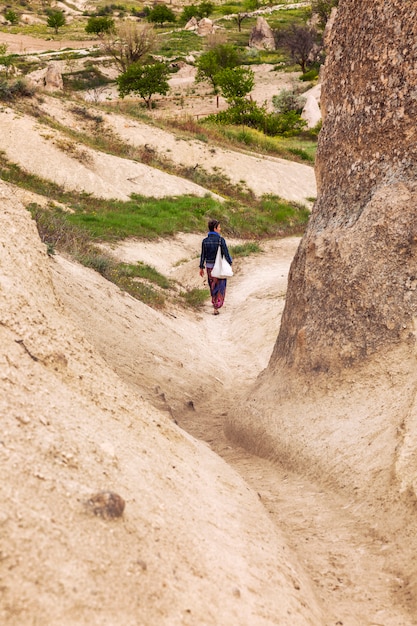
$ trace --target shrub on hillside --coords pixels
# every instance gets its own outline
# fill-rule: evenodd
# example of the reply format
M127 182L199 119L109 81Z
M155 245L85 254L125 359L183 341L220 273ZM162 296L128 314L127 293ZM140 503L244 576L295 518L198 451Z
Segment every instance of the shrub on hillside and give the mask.
M242 125L262 129L265 116L265 110L252 101L243 99L234 106L231 106L226 110L214 115L208 116L207 120L216 122L221 124Z
M272 113L265 116L263 129L266 134L272 136L278 136L276 135L287 137L298 135L302 132L306 125L306 121L302 118L300 114L295 111L288 111L288 112L277 114Z
M0 80L0 101L11 101L17 99L21 97L31 97L35 91L35 87L23 79L19 79L14 81L4 80Z

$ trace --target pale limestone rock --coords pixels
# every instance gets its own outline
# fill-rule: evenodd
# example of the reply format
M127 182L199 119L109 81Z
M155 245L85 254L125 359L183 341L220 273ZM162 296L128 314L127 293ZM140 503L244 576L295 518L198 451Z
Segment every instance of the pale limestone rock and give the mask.
M306 101L302 113L302 118L306 120L308 128L313 128L320 122L321 118L321 112L319 103L320 101L321 85L319 84L314 87L304 94Z
M269 25L264 17L258 17L256 24L252 30L249 41L249 47L253 47L259 49L271 50L275 50L276 46L273 32Z
M193 16L187 23L184 28L184 30L191 31L196 31L198 28L198 22L195 16Z
M208 18L202 18L198 23L198 31L197 31L199 35L204 36L211 34L215 31L215 29L213 21Z
M54 63L50 63L47 68L44 78L44 87L46 91L52 91L63 90L63 81L61 72L58 66Z

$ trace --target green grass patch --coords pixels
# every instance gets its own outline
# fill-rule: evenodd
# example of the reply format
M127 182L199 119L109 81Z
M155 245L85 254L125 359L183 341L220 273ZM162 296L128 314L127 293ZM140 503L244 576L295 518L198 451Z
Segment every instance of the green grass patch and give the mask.
M75 212L67 216L68 222L82 228L87 231L92 239L101 241L120 240L129 237L147 238L164 237L172 235L178 232L195 232L201 229L207 218L214 211L218 212L218 203L211 197L197 198L193 196L183 196L158 199L139 196L132 196L131 200L126 202L110 201L100 201L100 205L93 211L90 207L82 206L75 207Z
M245 147L261 153L279 157L298 162L313 164L315 160L318 130L303 131L300 135L288 138L279 136L273 137L266 135L262 132L248 127L215 124L211 121L198 121L190 116L160 120L156 119L152 120L131 103L119 103L115 104L107 103L101 107L105 110L120 113L162 128L177 131L178 137L196 139L209 144L214 152L216 147L234 148ZM175 168L159 160L159 166L166 170L183 176L197 182L210 185L209 177L202 177L201 171L188 168ZM88 141L98 148L114 153L132 158L131 154L125 147L124 154L115 152L117 142L108 138L105 134L99 133L94 140ZM207 187L224 195L228 196L233 187L229 181L223 185L217 177L212 177L213 187ZM143 151L140 155L140 160L145 163L146 156ZM153 165L158 164L153 159Z
M312 164L314 164L317 147L317 138L306 133L304 133L298 136L285 138L280 136L272 137L266 135L260 131L246 127L219 125L215 127L217 134L224 137L228 144L235 147L241 145L260 153L276 156L290 160L299 162L303 161ZM207 132L214 127L212 122L207 122Z
M51 203L59 203L69 208L71 213L55 206L48 209L51 215L48 219L57 221L59 235L52 244L58 247L65 243L66 249L74 248L73 254L77 254L81 239L87 242L116 241L131 237L150 239L170 236L179 232L205 232L208 218L218 219L222 223L224 234L247 239L280 236L298 233L302 233L308 220L309 212L307 208L297 203L287 202L276 196L265 196L260 199L248 195L245 202L234 199L222 203L209 196L202 197L188 196L169 197L158 199L133 195L129 201L108 200L96 198L90 195L63 189L54 183L42 179L21 169L18 165L9 163L0 152L0 178L18 186L47 197Z
M147 284L138 281L134 281L122 276L117 278L117 285L136 299L156 309L161 309L165 307L166 303L166 299L163 294L162 294L153 287Z
M62 75L64 87L65 90L81 91L104 86L114 82L102 74L98 68L92 65L89 65L81 70L74 72L69 72Z
M180 296L183 300L186 306L190 308L197 309L201 309L204 305L210 295L209 289L199 289L196 288L180 293Z
M257 19L256 15L250 17L241 23L241 31L239 32L236 21L232 19L220 19L226 14L235 14L239 12L245 12L243 4L238 2L227 5L220 5L215 11L211 17L218 18L218 23L227 34L228 42L243 48L247 48L249 34L256 23ZM286 28L293 23L305 25L308 19L308 11L304 8L292 9L280 8L265 16L270 27L274 30ZM283 51L273 51L269 56L272 62L276 62L283 56Z
M299 204L284 201L278 197L271 195L267 195L260 200L255 210L251 210L246 207L238 206L230 207L229 222L227 226L235 236L250 239L254 237L279 237L292 234L302 234L304 231L309 218L310 213L307 208Z
M56 41L69 40L79 41L82 40L88 40L92 38L85 32L85 27L88 19L83 17L78 17L71 22L67 22L64 26L60 27L58 33L55 33L53 28L48 27L46 23L46 15L44 15L45 23L37 24L21 24L14 26L0 27L0 30L14 34L27 35L37 38L45 39L45 41L52 40Z
M259 243L255 242L249 242L251 241L229 247L230 253L233 258L244 257L250 256L252 254L256 254L262 251Z
M202 50L202 38L193 32L187 31L170 30L172 31L158 35L158 46L157 53L172 59L176 59L187 56L192 52Z
M68 214L60 208L52 205L46 209L33 202L28 208L37 225L38 232L41 240L46 245L48 254L52 255L58 249L69 254L81 264L95 270L108 280L137 299L154 308L159 309L165 307L166 299L150 282L163 289L168 289L171 284L169 280L152 267L139 263L135 265L120 263L97 247L91 240L86 230L68 222Z
M163 289L169 289L171 286L171 281L153 267L138 261L136 264L128 264L120 263L118 267L120 275L128 279L140 278L155 284Z

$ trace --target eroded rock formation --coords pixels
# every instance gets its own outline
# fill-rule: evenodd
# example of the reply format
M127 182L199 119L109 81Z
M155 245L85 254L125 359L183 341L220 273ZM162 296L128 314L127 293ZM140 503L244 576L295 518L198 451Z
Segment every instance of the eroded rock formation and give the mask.
M258 17L256 24L253 28L250 35L249 43L249 47L253 47L259 49L271 50L275 50L276 46L273 32L268 23L264 17Z
M334 370L362 361L389 345L407 344L412 349L415 343L414 320L417 308L417 151L415 123L417 104L417 74L415 69L417 58L415 3L399 0L388 3L378 0L359 9L353 0L346 0L340 7L329 41L329 51L323 78L321 105L325 125L320 136L316 169L318 196L308 228L292 267L286 307L272 359L308 372Z
M331 32L327 35L328 52L322 84L321 108L324 122L319 141L316 169L318 195L309 224L290 269L286 302L279 333L268 367L247 395L248 408L242 412L243 401L227 418L225 428L229 436L239 443L292 469L306 473L338 489L348 490L354 498L378 510L384 527L406 528L414 518L417 489L417 384L416 349L417 309L417 149L416 141L417 85L417 27L415 2L402 0L365 2L341 1ZM412 564L411 574L417 598L417 572Z
M43 81L45 90L48 91L52 91L63 90L63 81L62 74L58 65L58 64L52 62L47 66Z

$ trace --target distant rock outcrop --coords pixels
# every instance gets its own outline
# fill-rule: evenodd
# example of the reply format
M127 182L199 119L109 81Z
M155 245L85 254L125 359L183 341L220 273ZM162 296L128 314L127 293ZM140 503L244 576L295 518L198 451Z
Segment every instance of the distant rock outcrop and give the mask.
M205 36L211 34L215 32L215 26L213 21L208 18L203 18L199 20L194 16L186 23L184 30L196 32L199 36Z
M321 84L319 84L314 87L304 94L306 101L302 113L302 117L307 123L307 128L313 128L320 122L322 117L319 102L320 102Z
M47 68L44 78L44 86L45 90L50 91L54 91L63 90L63 83L62 74L59 68L59 66L53 63L50 63Z
M196 17L194 15L187 23L184 28L184 30L190 31L194 31L198 29L198 21Z
M253 28L250 35L249 43L249 47L253 47L259 49L272 50L276 50L275 38L272 30L264 17L258 17L256 24Z
M215 27L213 21L208 18L203 18L198 22L198 26L197 33L202 36L203 36L211 34L215 31Z

